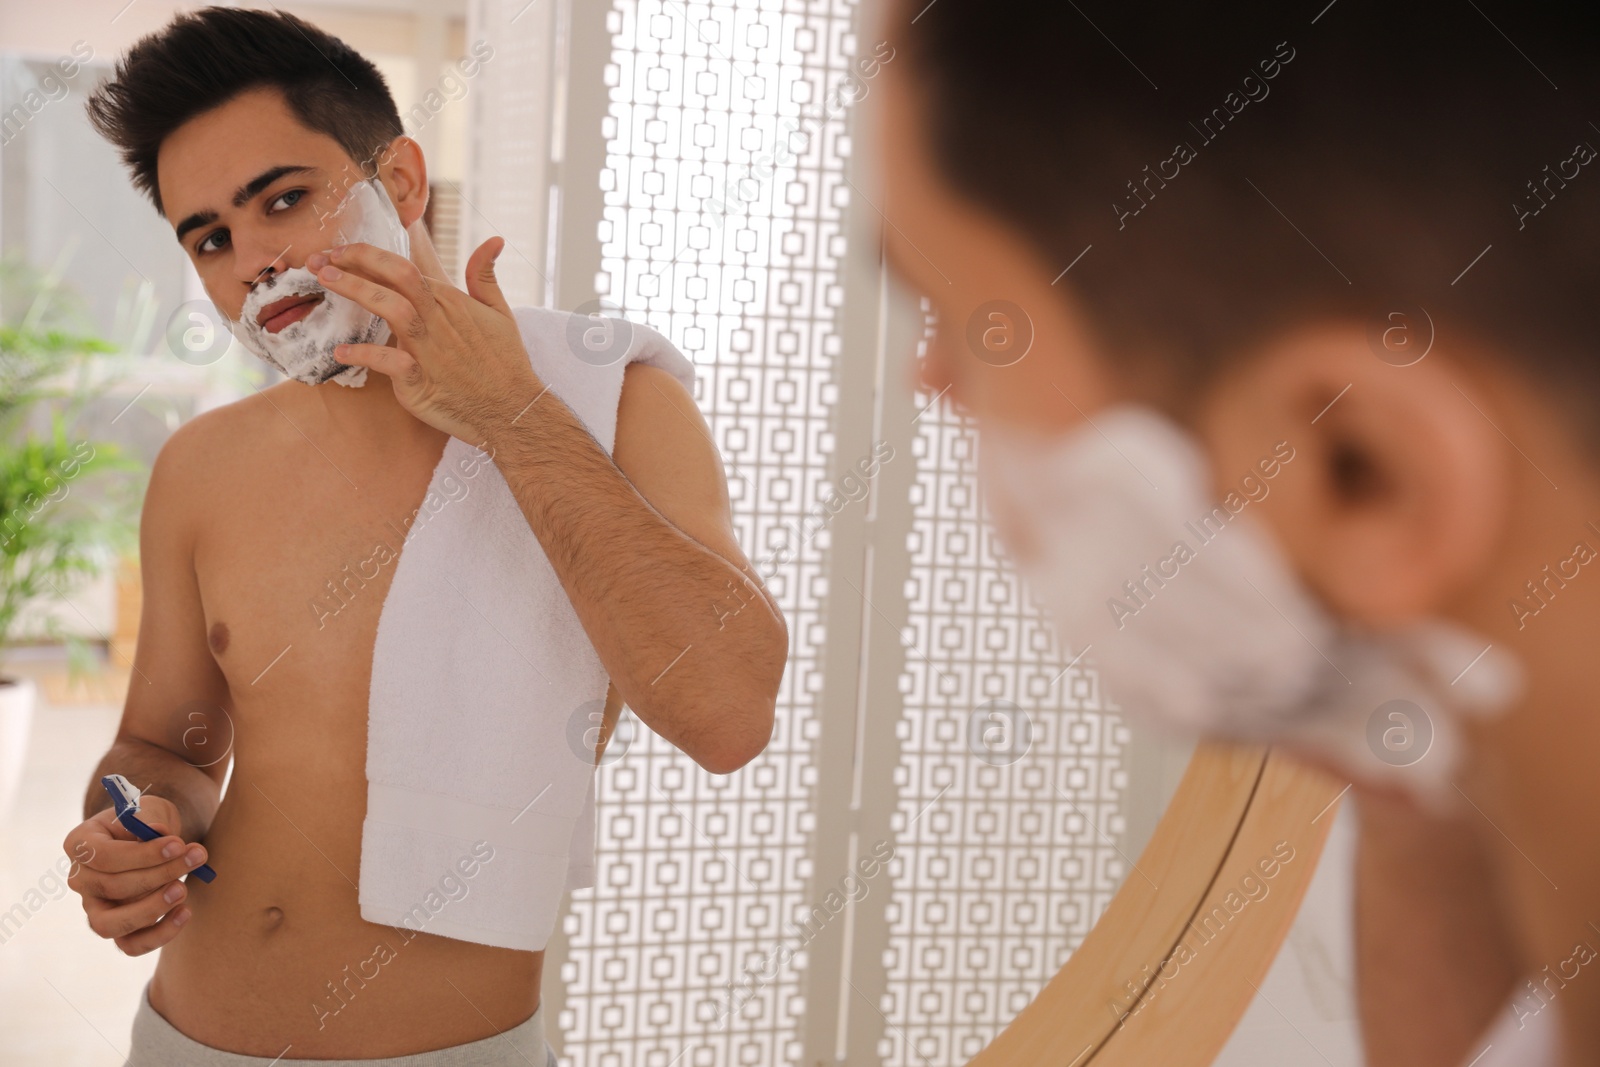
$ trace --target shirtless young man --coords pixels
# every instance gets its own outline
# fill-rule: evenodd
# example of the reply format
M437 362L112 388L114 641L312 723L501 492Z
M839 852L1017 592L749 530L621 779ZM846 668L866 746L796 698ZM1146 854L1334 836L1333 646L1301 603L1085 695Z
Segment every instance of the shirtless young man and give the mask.
M1286 440L1296 452L1251 511L1288 570L1333 618L1382 640L1419 621L1448 620L1520 662L1526 688L1497 716L1464 720L1465 757L1443 788L1453 810L1422 809L1406 796L1358 782L1357 967L1363 1038L1371 1067L1448 1067L1551 1063L1521 1042L1559 1050L1570 1067L1600 1063L1600 740L1595 643L1600 630L1600 373L1596 254L1600 215L1595 8L1439 3L1040 4L1013 0L893 0L886 35L903 58L883 74L884 244L891 268L932 303L940 324L922 371L928 393L946 395L978 421L980 462L1006 440L1027 489L991 512L1037 593L1066 590L1153 511L1109 505L1157 501L1176 484L1157 477L1147 491L1136 464L1102 446L1131 403L1192 443L1204 469L1215 501ZM1247 587L1236 604L1173 574L1126 628L1149 642L1131 684L1204 647L1248 657L1228 623L1242 607L1270 614ZM1108 574L1044 605L1059 617L1097 617L1132 571ZM1457 694L1483 680L1469 650L1438 683ZM1020 360L973 340L993 333L1033 341ZM1251 671L1219 685L1223 708L1254 692ZM1168 610L1183 595L1208 608L1183 621ZM1306 657L1301 639L1280 625L1275 646ZM1320 1062L1299 1044L1281 1062ZM1156 644L1188 620L1190 640Z
M236 320L253 285L308 262L325 286L387 319L391 347L364 345L340 358L371 369L362 388L289 380L187 422L167 441L153 469L140 535L144 606L130 693L116 740L88 788L84 822L66 836L68 854L94 856L72 879L94 931L132 956L163 948L148 994L151 1008L198 1046L280 1063L408 1056L472 1043L473 1063L525 1062L495 1037L530 1020L539 1006L542 952L517 951L365 922L358 909L369 691L376 625L396 567L387 565L322 626L307 599L416 512L450 435L492 454L612 681L605 718L613 723L621 702L711 773L730 774L765 748L787 652L786 625L736 543L721 465L697 406L674 375L638 362L626 368L612 457L557 397L544 391L495 280L493 239L472 253L465 295L448 284L421 222L427 199L426 167L375 67L344 44L288 14L212 8L188 15L138 44L90 105L93 119L114 142L190 257L216 307ZM410 261L356 243L327 263L327 214L372 167L410 237ZM167 836L139 843L114 820L98 776L119 771L145 791L142 817ZM378 977L355 986L341 980L380 943L392 946ZM465 731L474 729L472 707L438 707ZM336 1016L320 1010L332 981L346 991ZM183 878L198 861L217 869L214 884ZM716 610L738 588L742 609Z

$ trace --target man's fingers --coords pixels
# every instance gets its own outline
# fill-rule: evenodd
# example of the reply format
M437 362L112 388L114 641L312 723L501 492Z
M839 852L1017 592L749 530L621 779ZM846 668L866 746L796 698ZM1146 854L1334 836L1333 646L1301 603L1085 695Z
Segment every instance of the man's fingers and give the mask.
M133 842L143 841L117 818L109 808L98 814L97 818L103 816L107 835L114 840ZM137 817L152 829L163 835L175 836L173 829L164 822L151 817L144 812L140 812Z
M419 340L427 334L428 328L415 303L397 290L370 280L365 276L331 263L317 271L318 281L328 290L349 298L387 323L397 339ZM346 262L346 254L335 258L338 263ZM313 257L308 257L308 263L313 262ZM367 247L354 245L349 248Z
M86 858L80 855L78 864L80 868L107 874L115 874L159 866L181 855L186 846L180 837L166 836L149 841L108 838L97 843L91 842L91 850ZM165 854L170 850L174 853L170 856Z
M120 903L144 896L162 885L184 876L205 861L206 853L202 845L192 844L179 851L175 858L163 859L161 851L156 853L154 862L150 862L147 854L144 864L114 872L96 868L82 867L68 878L69 886L85 898L86 909L90 898Z
M343 344L335 347L335 358L342 362L357 366L364 366L402 382L413 383L416 376L420 374L420 368L416 361L407 353L391 347L373 344Z
M65 855L73 861L73 868L92 862L104 847L115 841L108 827L97 821L95 817L73 828L62 842L62 849Z
M176 937L192 914L186 906L175 907L155 924L115 940L119 949L129 956L140 956L164 946Z
M358 275L400 294L419 310L430 312L435 301L434 287L439 283L435 280L425 279L418 266L409 258L360 241L309 255L306 262L306 268L318 273L329 263L341 269Z
M505 246L505 240L500 237L491 237L478 247L469 258L465 272L467 291L470 296L510 317L511 309L498 284L494 268L496 260Z
M69 885L80 870L89 869L106 873L116 873L155 866L180 854L185 845L181 838L169 834L147 842L138 838L118 821L109 808L100 811L72 830L62 844L65 854L74 861ZM165 823L146 823L165 834ZM168 849L174 850L171 856L163 854Z
M187 899L187 887L181 882L172 881L162 884L134 900L122 902L85 898L85 908L90 928L101 937L113 940L126 937L155 924L164 915Z
M139 956L164 946L176 937L191 916L190 908L180 905L168 913L157 923L126 936L114 939L117 945L127 956Z

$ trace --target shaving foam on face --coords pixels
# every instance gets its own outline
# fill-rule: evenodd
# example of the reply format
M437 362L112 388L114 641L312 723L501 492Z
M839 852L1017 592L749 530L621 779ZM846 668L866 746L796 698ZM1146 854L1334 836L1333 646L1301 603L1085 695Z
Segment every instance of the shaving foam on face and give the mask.
M379 343L389 331L385 321L356 302L326 289L311 271L298 266L269 276L255 284L245 301L238 320L229 322L230 331L246 348L290 378L313 385L329 381L356 388L365 384L368 369L338 362L332 351L338 345ZM324 223L328 246L361 242L409 258L409 238L380 181L371 179L356 183ZM319 297L319 302L306 317L272 334L258 321L264 308L297 295Z
M1180 735L1295 744L1323 754L1366 782L1395 782L1441 808L1452 800L1449 779L1463 753L1462 719L1505 711L1523 685L1517 660L1479 635L1438 618L1378 634L1336 618L1303 581L1269 527L1236 499L1226 508L1214 500L1209 457L1185 429L1155 410L1129 404L1100 414L1092 423L1044 441L997 424L980 432L980 487L1025 580L1070 650L1092 663L1129 717ZM1414 736L1418 743L1410 753L1394 750Z

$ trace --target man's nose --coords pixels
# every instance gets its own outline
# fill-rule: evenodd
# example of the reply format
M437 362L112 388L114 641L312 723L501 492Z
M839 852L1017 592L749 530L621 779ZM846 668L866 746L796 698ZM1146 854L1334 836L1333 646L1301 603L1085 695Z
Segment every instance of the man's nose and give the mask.
M950 371L948 357L939 339L931 338L924 356L914 361L912 369L912 390L923 392L931 399L942 394L954 384L954 377Z
M275 241L271 242L253 241L235 236L235 265L237 278L246 285L252 285L271 274L281 273L290 266L288 259L292 252L293 244L283 245Z

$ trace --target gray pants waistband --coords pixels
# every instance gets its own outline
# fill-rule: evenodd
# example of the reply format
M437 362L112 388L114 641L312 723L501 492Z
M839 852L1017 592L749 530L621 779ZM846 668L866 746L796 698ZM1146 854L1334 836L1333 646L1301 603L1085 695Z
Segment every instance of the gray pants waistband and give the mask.
M132 1026L130 1054L123 1067L283 1067L295 1064L313 1064L317 1067L525 1067L532 1062L554 1067L557 1062L554 1052L545 1041L542 1005L529 1019L495 1036L436 1050L394 1057L353 1059L306 1059L284 1056L277 1058L250 1056L220 1050L190 1039L161 1016L151 1005L147 982Z

